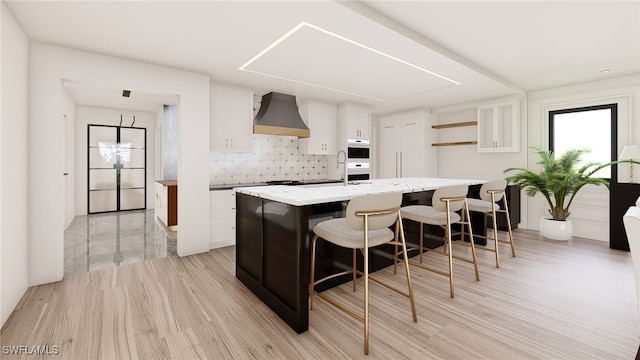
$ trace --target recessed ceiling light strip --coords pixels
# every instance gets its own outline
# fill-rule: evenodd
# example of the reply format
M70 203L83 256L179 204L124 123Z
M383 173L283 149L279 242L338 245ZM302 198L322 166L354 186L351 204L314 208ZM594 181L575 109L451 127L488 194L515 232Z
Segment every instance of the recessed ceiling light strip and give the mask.
M379 101L384 101L384 100L340 90L309 83L284 77L269 74L248 69L249 66L305 26L333 37L377 54L403 64L413 68L457 85L461 84L456 81L401 59L342 36L327 30L303 21L289 31L260 52L238 69L240 70L268 76L298 83L317 87L330 90L372 99Z
M253 73L267 76L275 78L289 81L305 85L307 85L319 88L338 92L342 93L370 99L383 102L386 100L360 94L323 86L306 82L289 78L279 76L261 72L247 69L241 69L241 70Z
M246 68L258 59L274 48L281 43L300 29L305 26L306 22L302 22L296 26L289 31L270 45L256 55L250 60L241 66L239 69L242 70L251 71L246 69Z
M438 77L442 79L453 83L459 85L460 83L446 77L433 72L411 63L386 53L357 42L348 38L311 24L304 22L302 22L304 25L331 36L367 50L401 63L434 76Z

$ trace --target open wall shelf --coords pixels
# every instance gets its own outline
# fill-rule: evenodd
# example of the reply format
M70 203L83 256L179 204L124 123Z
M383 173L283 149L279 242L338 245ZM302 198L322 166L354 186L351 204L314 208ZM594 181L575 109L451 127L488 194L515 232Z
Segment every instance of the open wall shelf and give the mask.
M442 129L462 127L469 126L474 126L478 124L478 122L474 120L472 121L468 121L442 124L432 125L432 129ZM432 146L446 146L469 145L476 145L478 141L458 141L454 142L433 143Z
M444 124L432 125L433 130L434 129L438 129L451 128L457 127L472 126L477 125L477 121L467 121L465 122L461 122Z
M455 142L437 143L433 143L432 146L447 146L466 145L476 145L477 143L477 141L458 141L460 142Z

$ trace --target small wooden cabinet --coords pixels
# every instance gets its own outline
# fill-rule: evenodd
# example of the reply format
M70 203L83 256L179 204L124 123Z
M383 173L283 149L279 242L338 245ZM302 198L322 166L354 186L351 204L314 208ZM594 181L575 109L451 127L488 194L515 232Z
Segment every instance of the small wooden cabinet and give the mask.
M239 152L253 152L253 93L249 90L237 88L218 86L212 86L210 90L210 151Z
M236 227L236 197L235 190L230 189L228 190L220 190L210 191L210 249L233 245L235 245Z
M299 138L299 152L305 154L315 154L324 155L337 153L337 106L332 104L324 103L311 100L299 107L300 114L305 123L310 128L310 138Z
M178 211L177 210L177 180L159 180L156 182L155 201L155 214L158 220L170 230L173 231L177 230Z

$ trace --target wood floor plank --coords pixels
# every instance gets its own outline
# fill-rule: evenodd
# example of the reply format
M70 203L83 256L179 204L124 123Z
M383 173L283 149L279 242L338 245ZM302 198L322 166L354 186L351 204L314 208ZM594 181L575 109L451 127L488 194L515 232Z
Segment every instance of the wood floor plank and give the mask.
M471 264L455 261L455 299L450 298L447 277L411 267L419 323L412 323L408 299L376 284L371 285L370 301L371 327L370 355L365 357L362 348L362 325L322 301L316 301L310 315L310 330L302 334L295 333L235 278L235 248L229 247L187 257L172 257L68 276L63 281L29 288L0 332L2 346L57 346L60 354L36 357L26 354L2 354L4 359L275 359L634 359L640 340L640 325L631 257L629 253L610 249L602 243L581 239L560 242L541 239L536 231L518 230L514 233L517 257L512 258L506 246L502 252L501 268L495 268L494 253L478 252L481 280L476 282ZM355 294L348 284L329 290L330 295L354 309L361 309L362 287L360 282ZM389 268L376 272L377 276L402 288L406 285L403 271L396 274ZM446 266L446 257L429 254L424 261L437 266ZM469 248L456 249L461 254L468 254Z

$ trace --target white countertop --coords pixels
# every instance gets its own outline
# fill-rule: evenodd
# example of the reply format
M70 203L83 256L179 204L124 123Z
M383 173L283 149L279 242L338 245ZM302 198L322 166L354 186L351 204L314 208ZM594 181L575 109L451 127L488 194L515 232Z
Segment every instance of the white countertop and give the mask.
M440 187L463 184L472 185L483 184L487 180L454 179L438 178L396 178L392 179L379 179L362 181L347 185L339 184L330 184L302 186L292 186L282 185L247 187L235 188L236 192L261 198L280 202L296 206L301 206L349 200L356 196L395 192L410 193L434 190Z

